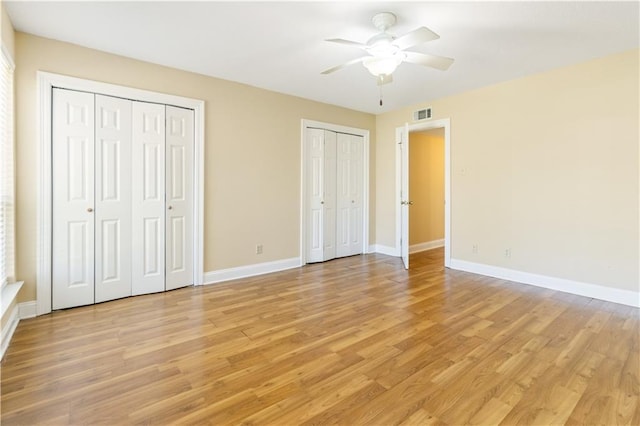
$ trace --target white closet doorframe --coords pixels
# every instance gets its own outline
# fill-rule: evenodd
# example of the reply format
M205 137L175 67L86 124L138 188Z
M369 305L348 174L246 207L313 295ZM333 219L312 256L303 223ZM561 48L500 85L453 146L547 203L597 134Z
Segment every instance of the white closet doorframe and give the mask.
M306 228L308 224L308 211L309 209L307 197L307 176L308 174L306 156L307 156L307 128L317 128L332 131L338 133L342 133L351 134L363 137L363 198L362 249L363 254L369 253L369 193L370 189L369 182L369 150L370 138L368 130L321 122L312 120L301 119L301 166L300 233L300 262L301 266L307 264L307 249Z
M83 91L146 102L170 105L194 110L194 166L193 251L194 255L193 278L194 285L203 285L204 209L204 118L205 106L204 101L200 100L121 86L45 72L37 71L38 87L38 133L39 137L38 168L37 237L37 256L36 277L37 281L36 314L41 315L51 312L52 282L52 191L51 183L52 171L51 121L52 115L52 89L55 87L79 91Z

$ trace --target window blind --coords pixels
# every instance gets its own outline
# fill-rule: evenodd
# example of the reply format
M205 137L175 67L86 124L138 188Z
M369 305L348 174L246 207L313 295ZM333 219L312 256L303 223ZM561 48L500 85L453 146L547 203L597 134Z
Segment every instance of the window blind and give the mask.
M14 64L3 45L0 57L0 179L0 282L2 286L14 280L14 253L15 247L14 240L14 212L15 208L14 185L14 140L13 129L14 125L13 78Z

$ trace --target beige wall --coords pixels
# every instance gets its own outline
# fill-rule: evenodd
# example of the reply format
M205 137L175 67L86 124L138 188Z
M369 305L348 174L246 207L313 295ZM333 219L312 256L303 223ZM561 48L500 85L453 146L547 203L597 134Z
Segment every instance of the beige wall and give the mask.
M632 51L492 86L375 116L164 67L20 33L15 34L17 102L17 276L26 282L18 301L35 300L37 135L36 122L36 70L40 70L206 100L205 177L205 271L209 271L299 256L300 119L305 118L371 130L371 243L387 246L395 245L395 128L410 120L412 111L424 106L433 106L434 118L451 118L452 168L452 258L584 282L638 291L638 138L638 50ZM264 255L253 254L257 243L264 244ZM470 251L474 243L480 248L476 255ZM511 249L511 258L503 257L506 248Z
M18 32L16 36L17 132L17 185L17 275L26 283L19 297L20 301L35 300L36 246L37 137L36 120L36 71L40 70L154 91L206 100L205 137L205 227L204 269L208 271L291 258L299 256L300 166L301 118L309 119L371 130L371 159L375 159L375 116L239 84L130 59ZM263 244L264 254L255 255L255 244ZM372 187L371 223L375 223L373 216L375 198ZM375 171L371 170L371 181L375 182ZM373 224L370 239L374 241Z
M414 203L409 210L409 244L414 245L444 239L444 128L409 133L409 187L410 199Z
M434 118L451 118L451 233L452 258L554 277L628 290L638 291L639 273L639 51L635 50L491 86L377 116L376 173L376 244L394 246L395 228L395 156L394 129L410 119L412 111L425 106L433 107ZM472 253L472 244L478 244L479 253ZM511 250L511 258L504 257L506 248Z

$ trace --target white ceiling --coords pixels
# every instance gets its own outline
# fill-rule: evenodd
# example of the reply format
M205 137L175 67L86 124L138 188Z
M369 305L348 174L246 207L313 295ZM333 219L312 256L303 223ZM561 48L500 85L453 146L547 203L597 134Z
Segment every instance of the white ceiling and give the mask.
M65 2L3 1L16 30L142 60L375 114L539 72L639 47L639 2L293 2L157 2L97 1ZM398 36L423 25L439 34L441 38L410 50L456 58L454 64L446 73L412 64L401 64L394 74L394 82L383 87L384 106L379 106L379 91L374 79L360 63L329 75L320 75L321 71L362 55L362 50L323 41L328 38L342 38L364 42L378 31L371 25L371 17L382 10L397 14L398 22L390 31Z

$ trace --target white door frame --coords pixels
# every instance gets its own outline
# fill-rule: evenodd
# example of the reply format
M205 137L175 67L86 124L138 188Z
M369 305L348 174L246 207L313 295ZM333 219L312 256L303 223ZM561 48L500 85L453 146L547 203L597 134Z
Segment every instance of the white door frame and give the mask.
M449 118L435 120L419 123L410 124L406 123L404 126L396 128L396 135L403 134L408 144L408 140L409 133L416 131L421 131L439 128L444 128L444 193L445 203L444 218L445 222L444 262L444 267L450 267L451 259L451 151L450 122ZM396 207L396 242L397 252L401 253L402 248L401 243L401 192L402 173L408 173L408 166L406 170L401 170L400 164L401 160L401 150L396 139L396 196L394 200ZM410 244L407 240L405 244Z
M362 136L364 145L363 151L363 224L362 253L369 253L369 193L370 189L369 184L369 152L370 138L368 130L327 123L311 120L301 119L301 166L300 233L300 266L307 264L306 243L306 227L308 223L308 212L309 208L307 200L307 168L306 164L307 128L315 128L333 131L339 133L344 133Z
M194 264L194 285L203 285L204 211L204 132L205 102L201 100L165 94L45 72L37 71L38 87L38 135L39 139L37 205L37 273L36 314L41 315L51 312L52 256L52 190L51 181L52 177L51 124L51 94L54 87L94 93L146 102L172 105L194 110L195 121L194 130L194 236L193 240Z

